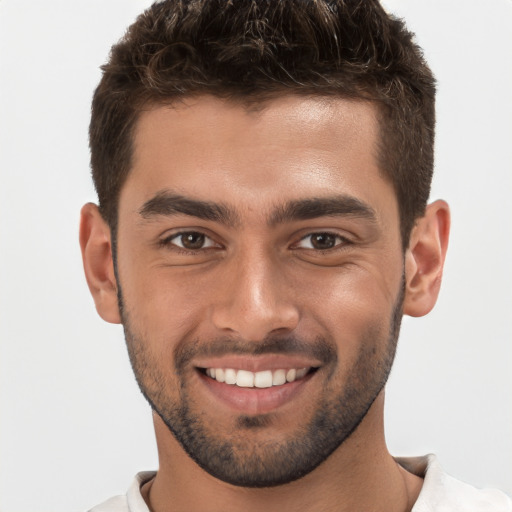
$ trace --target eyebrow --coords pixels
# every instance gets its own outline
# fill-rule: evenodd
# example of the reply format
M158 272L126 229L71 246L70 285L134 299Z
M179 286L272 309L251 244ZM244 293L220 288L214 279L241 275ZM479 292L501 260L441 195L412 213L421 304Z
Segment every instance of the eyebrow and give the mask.
M161 191L143 205L138 213L145 219L149 220L154 217L159 216L186 215L209 221L218 222L232 226L239 223L238 217L233 210L224 205L207 201L192 199L167 191Z
M271 213L267 221L270 226L300 220L307 220L322 217L332 217L345 216L365 219L373 223L377 223L377 217L373 208L353 196L343 195L325 197L302 199L290 201L283 205L275 208ZM240 218L234 210L224 204L188 198L170 191L165 190L159 192L139 209L139 213L143 218L149 220L157 216L186 215L209 221L218 222L230 226L241 224Z
M290 201L273 212L269 220L269 224L273 225L291 221L312 219L320 217L331 217L346 216L365 219L373 223L377 223L377 216L374 209L360 200L354 197L346 195L333 196Z

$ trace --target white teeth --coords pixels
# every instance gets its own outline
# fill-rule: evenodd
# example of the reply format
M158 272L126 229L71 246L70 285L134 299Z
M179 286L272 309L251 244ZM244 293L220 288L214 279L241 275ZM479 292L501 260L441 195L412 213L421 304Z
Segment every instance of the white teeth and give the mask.
M285 370L281 369L277 370L273 373L272 382L273 385L281 385L286 383L286 374Z
M295 381L296 377L296 373L297 373L296 369L291 369L287 371L286 378L287 382L291 382Z
M254 375L254 386L258 388L267 388L272 386L273 382L272 372L269 370L265 371L257 372Z
M225 383L233 385L236 384L237 378L237 374L235 370L233 369L226 369L225 372Z
M243 370L239 370L237 373L236 384L237 386L242 387L254 387L254 376L255 376L253 372Z
M297 369L293 368L287 370L283 369L273 370L266 370L257 372L253 372L245 370L237 370L229 368L206 368L205 374L219 382L241 387L254 388L267 388L293 382L304 377L310 369L306 367Z
M223 382L225 381L225 374L224 369L218 368L216 369L215 370L215 377L217 381L222 383Z

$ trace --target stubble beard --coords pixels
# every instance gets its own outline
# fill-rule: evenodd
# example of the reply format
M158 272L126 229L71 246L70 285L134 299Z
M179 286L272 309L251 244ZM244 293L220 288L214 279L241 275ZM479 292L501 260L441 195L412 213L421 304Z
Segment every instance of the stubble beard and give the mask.
M178 388L169 394L166 376L159 371L159 367L147 348L149 344L142 337L135 334L128 314L123 306L122 295L119 287L119 301L128 350L132 367L141 391L153 409L160 417L189 456L202 468L216 478L233 485L245 487L272 487L288 483L307 475L331 455L355 431L386 384L394 359L400 328L404 295L404 279L394 305L388 327L383 335L382 325L375 325L368 328L359 341L359 353L355 363L345 378L345 385L333 397L327 392L315 405L315 410L309 422L295 431L284 441L251 442L251 431L256 433L273 422L271 415L248 416L240 415L230 432L216 432L211 428L207 413L193 410L194 401L189 392L185 375L186 359L177 357L174 369L178 378ZM271 346L273 353L289 353L288 345L308 347L308 353L330 351L331 358L337 359L337 350L332 340L322 339L307 342L288 338L267 341L267 346ZM381 352L375 347L383 347Z

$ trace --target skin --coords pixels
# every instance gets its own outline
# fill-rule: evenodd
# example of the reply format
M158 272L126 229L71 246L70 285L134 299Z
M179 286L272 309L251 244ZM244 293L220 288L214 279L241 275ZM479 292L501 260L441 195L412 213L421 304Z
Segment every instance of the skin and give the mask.
M120 194L116 273L114 269L111 234L94 204L83 207L80 236L86 276L99 313L108 322L124 323L129 352L139 384L158 413L154 415L160 465L156 478L142 490L153 511L190 510L364 510L397 511L410 510L421 488L421 480L400 467L387 451L383 429L384 384L397 340L389 334L397 310L416 317L429 312L437 299L448 238L449 214L446 202L434 202L415 226L405 255L401 247L398 207L393 187L380 173L375 155L379 133L374 105L355 101L287 96L272 100L256 111L204 95L172 107L155 107L142 114L137 126L133 166ZM353 388L355 399L339 408L336 418L351 416L348 405L355 405L353 432L339 441L322 462L298 480L272 487L252 488L234 485L226 477L198 466L171 432L173 408L186 404L192 417L198 419L211 444L229 442L238 461L251 467L301 435L316 417ZM217 366L244 368L254 371L286 365L319 367L288 399L265 401L269 390L251 390L249 397L233 386L226 393L244 403L236 407L220 395L198 368ZM325 200L310 218L282 214L291 202L340 198L351 198L350 211L327 215ZM223 206L229 214L221 218L173 211L177 196ZM205 234L205 245L193 250L183 250L181 232ZM313 245L317 233L329 233L333 248ZM325 340L330 357L322 358L313 350L319 339ZM290 340L301 340L292 351ZM270 339L273 349L265 351Z

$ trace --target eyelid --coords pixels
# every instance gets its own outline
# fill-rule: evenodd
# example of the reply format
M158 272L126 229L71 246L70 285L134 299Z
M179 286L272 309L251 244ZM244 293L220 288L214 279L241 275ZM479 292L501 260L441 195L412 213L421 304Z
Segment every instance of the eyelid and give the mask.
M327 230L316 230L306 234L299 239L299 241L293 244L292 248L301 248L314 251L321 252L333 251L342 247L353 243L349 238L338 233L333 231ZM325 249L317 249L313 247L301 247L300 243L313 236L313 235L323 234L333 236L337 239L341 242L335 244L333 247Z
M177 250L184 251L191 253L198 252L203 250L217 247L218 248L223 247L219 242L215 241L214 237L208 234L204 229L196 228L184 228L166 234L159 239L158 244L159 245L164 247L173 246L177 248ZM195 250L187 248L174 242L174 240L184 235L193 233L201 235L205 237L205 239L209 241L208 245Z

